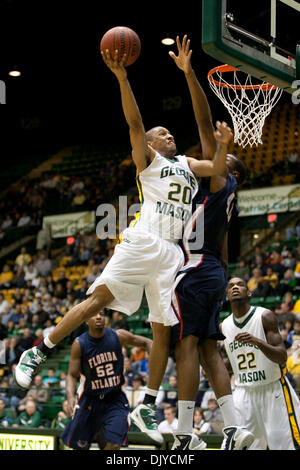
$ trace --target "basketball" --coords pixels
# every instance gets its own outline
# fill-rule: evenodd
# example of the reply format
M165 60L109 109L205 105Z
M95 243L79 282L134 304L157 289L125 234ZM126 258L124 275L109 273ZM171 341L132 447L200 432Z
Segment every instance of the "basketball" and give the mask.
M100 50L104 52L107 48L109 50L112 57L114 57L115 50L119 50L119 59L121 60L125 53L127 57L124 66L128 66L134 63L140 55L141 45L139 37L133 30L127 27L119 26L111 29L106 32L102 38L100 45Z

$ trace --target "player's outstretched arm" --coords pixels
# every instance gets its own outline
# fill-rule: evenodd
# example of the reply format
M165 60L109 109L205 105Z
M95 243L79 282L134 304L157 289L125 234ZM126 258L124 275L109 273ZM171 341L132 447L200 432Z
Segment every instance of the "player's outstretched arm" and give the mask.
M147 167L154 157L155 153L147 144L146 135L141 115L129 82L127 78L127 72L124 63L126 59L126 55L125 54L120 62L118 59L118 52L116 49L113 60L108 49L100 52L105 63L112 72L114 73L118 80L120 88L122 105L123 110L126 121L129 127L130 137L133 153L132 152L133 160L137 169L137 173L139 173Z
M178 54L177 56L172 50L169 53L178 68L184 72L191 98L196 122L198 127L198 130L202 148L203 159L213 160L216 149L216 142L214 136L214 130L209 103L192 67L191 62L192 51L190 48L190 41L185 34L181 43L178 35L176 39Z
M145 349L150 353L153 341L150 339L142 336L136 335L126 330L118 329L120 330L116 330L116 332L120 341L121 345L126 347L129 346L134 346L141 347Z
M217 149L215 153L214 159L212 161L208 160L199 161L192 158L188 158L188 161L190 168L196 176L201 177L208 177L220 175L223 176L227 175L227 169L226 160L229 142L232 140L233 135L231 130L225 122L221 123L222 122L217 121L216 125L217 129L214 133L215 138L217 142Z
M68 373L66 379L66 392L69 412L72 413L76 402L76 391L77 379L80 371L81 361L81 348L79 342L75 339L72 345L71 351L71 355L69 364Z
M284 365L287 359L287 352L278 328L278 321L274 313L269 310L264 310L262 317L262 321L264 329L266 336L267 342L253 336L246 332L238 334L235 338L236 341L244 343L249 343L258 346L260 350L264 353L267 358L276 363L280 365Z

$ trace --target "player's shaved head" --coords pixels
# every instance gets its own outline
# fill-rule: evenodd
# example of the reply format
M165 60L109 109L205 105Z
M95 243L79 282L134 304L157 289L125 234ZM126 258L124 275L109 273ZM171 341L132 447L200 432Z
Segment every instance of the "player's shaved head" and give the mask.
M245 179L247 174L247 168L243 162L236 156L232 154L227 154L227 165L229 172L233 174L233 175L237 180L240 185Z

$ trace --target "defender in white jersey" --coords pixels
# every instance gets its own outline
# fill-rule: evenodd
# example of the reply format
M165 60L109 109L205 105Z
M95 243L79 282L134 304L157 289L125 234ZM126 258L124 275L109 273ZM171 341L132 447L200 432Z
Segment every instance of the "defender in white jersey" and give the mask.
M234 373L235 387L233 394L234 403L240 419L240 424L244 426L255 435L255 439L249 450L282 450L300 450L300 400L285 375L286 371L285 364L287 355L285 347L278 329L277 318L273 312L262 307L251 307L249 301L250 293L247 288L247 284L241 278L232 278L228 284L227 293L228 299L231 303L233 313L222 322L221 329L226 338L224 342L227 354Z
M119 83L123 110L129 129L133 158L137 171L137 179L140 190L142 206L140 219L136 225L125 230L123 234L123 241L116 247L115 252L103 272L86 293L91 294L88 299L72 308L44 341L37 347L24 352L15 370L15 380L22 388L28 388L39 364L46 360L47 352L83 322L105 307L119 310L129 315L138 309L145 289L150 309L153 333L153 345L149 361L150 368L160 361L167 363L169 347L170 326L178 321L174 314L170 315L171 288L177 272L183 264L183 255L177 243L190 212L192 198L198 188L196 177L223 174L226 168L226 158L227 146L232 137L231 131L225 123L217 123L216 137L218 141L217 150L213 161L200 161L182 156L176 157L176 147L174 139L168 130L163 127L156 127L146 133L140 113L127 78L127 72L124 66L125 55L119 63L117 50L113 60L108 52L101 51L104 61L117 78ZM160 384L163 377L156 377Z

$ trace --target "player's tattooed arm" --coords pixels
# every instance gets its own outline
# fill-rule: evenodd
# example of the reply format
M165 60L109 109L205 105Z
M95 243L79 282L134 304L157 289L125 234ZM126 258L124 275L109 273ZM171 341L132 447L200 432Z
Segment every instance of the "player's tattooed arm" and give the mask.
M124 330L120 329L116 331L120 341L121 345L126 347L128 346L132 346L141 347L145 349L150 353L152 345L152 340L148 338L142 336L136 335L126 330Z

